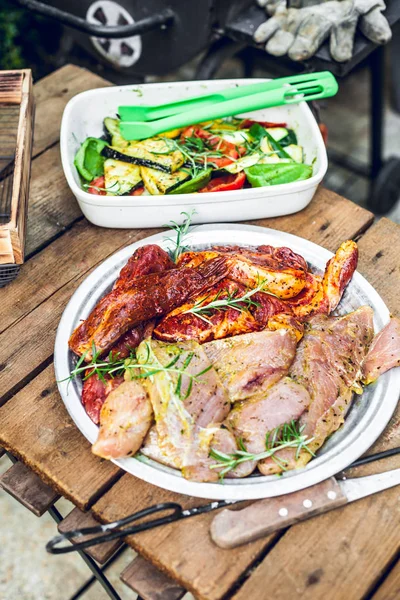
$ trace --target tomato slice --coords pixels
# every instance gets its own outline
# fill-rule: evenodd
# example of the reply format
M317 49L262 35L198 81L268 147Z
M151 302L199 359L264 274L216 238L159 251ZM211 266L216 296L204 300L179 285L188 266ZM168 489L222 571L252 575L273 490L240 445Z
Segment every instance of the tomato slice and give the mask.
M129 193L130 196L139 196L143 194L145 188L143 187L145 186L140 186Z
M91 181L90 186L89 184L88 192L95 195L106 195L106 191L102 189L96 189L99 188L104 188L105 186L105 181L104 176L101 176Z
M213 179L203 188L199 190L200 193L211 192L218 192L235 190L242 189L246 181L246 176L244 172L241 172L237 174L229 174L219 177Z
M281 127L286 128L287 123L281 122L283 123L263 122L256 121L249 119L244 119L240 124L240 129L245 129L249 128L254 124L258 124L264 127L268 128Z

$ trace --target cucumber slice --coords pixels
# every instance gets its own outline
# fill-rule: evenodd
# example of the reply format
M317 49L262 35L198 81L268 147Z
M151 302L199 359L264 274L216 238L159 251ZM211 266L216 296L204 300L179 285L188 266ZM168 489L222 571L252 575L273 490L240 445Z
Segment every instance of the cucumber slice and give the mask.
M140 172L140 167L137 165L124 162L112 159L106 159L104 163L104 173L105 181L104 188L111 190L107 193L118 196L127 193L140 184L142 180Z
M287 136L289 132L288 129L284 128L277 127L275 128L266 128L266 130L271 136L275 141L279 141Z
M259 153L255 153L243 157L237 160L231 164L224 167L224 170L230 173L234 174L238 173L242 171L246 168L250 167L255 164L259 161L261 155Z
M186 181L190 179L190 174L185 171L178 171L172 174L168 173L164 173L158 170L146 167L141 167L140 169L142 178L146 189L153 195L163 195L169 193Z
M292 144L290 145L285 147L285 150L290 157L296 162L299 163L303 163L303 147L299 145Z

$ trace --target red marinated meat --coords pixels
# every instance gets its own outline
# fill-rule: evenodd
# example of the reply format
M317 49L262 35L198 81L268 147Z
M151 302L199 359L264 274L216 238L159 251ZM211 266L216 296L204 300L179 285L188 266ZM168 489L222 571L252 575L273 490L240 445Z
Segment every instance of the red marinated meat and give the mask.
M110 392L118 387L124 381L124 377L116 377L112 379L108 377L105 378L106 382L99 379L97 374L94 374L84 381L82 393L82 403L88 415L95 424L99 424L100 418L100 411L106 399Z
M72 351L79 355L85 354L86 361L91 360L93 345L99 352L105 352L112 348L120 337L129 330L143 322L167 313L184 302L191 294L200 293L214 285L227 275L229 267L224 256L205 262L198 267L193 269L181 268L173 269L159 273L153 273L135 278L129 288L114 289L100 301L86 320L77 327L69 341L69 345Z

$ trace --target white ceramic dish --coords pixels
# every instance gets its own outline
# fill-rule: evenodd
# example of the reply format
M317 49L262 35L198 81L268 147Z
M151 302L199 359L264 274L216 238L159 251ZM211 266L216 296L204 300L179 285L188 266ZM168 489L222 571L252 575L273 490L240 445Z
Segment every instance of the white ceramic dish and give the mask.
M248 80L223 80L146 84L135 87L131 86L114 87L92 90L79 94L70 100L64 111L61 128L61 155L64 172L69 185L87 219L99 226L120 228L161 226L172 219L177 220L181 212L196 208L196 214L192 221L196 223L237 221L278 216L294 213L308 205L327 170L327 156L322 137L315 119L306 103L254 111L245 115L261 121L286 122L295 129L305 153L305 162L314 166L313 176L308 180L267 187L216 193L184 194L165 196L96 196L82 190L77 172L73 163L75 152L87 136L102 136L103 119L107 116L115 116L119 105L124 104L151 105L170 102L192 96L205 95L220 89L249 84ZM251 82L261 82L267 80L259 79Z
M374 384L367 387L362 396L355 398L343 427L332 436L315 458L303 469L285 473L281 476L259 476L240 480L228 479L223 483L198 483L185 480L178 471L146 458L140 459L130 458L114 461L124 470L148 482L171 491L204 498L234 500L264 498L292 492L320 482L345 468L366 451L380 435L394 411L398 400L400 388L400 367L386 373ZM66 307L58 328L55 347L54 364L60 394L74 422L86 438L93 443L97 437L97 428L87 415L81 403L81 381L75 380L68 385L66 381L73 367L74 358L68 347L68 339L81 319L85 319L98 301L112 286L121 268L137 248L148 243L156 243L168 250L168 245L163 234L158 234L135 243L121 250L109 258L90 274L77 290ZM229 245L256 246L264 244L289 247L303 256L313 268L322 270L332 254L314 243L292 235L260 227L224 224L195 227L191 231L188 243L195 250L211 245ZM379 331L389 319L389 312L382 299L366 280L356 271L345 293L339 308L339 313L346 313L366 303L373 308L375 330Z

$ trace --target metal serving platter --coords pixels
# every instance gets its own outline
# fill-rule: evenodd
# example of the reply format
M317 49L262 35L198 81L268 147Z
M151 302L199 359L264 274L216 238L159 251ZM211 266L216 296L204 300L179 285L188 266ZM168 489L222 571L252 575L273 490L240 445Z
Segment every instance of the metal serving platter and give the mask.
M203 498L233 500L266 498L296 491L317 483L341 471L365 452L380 435L395 410L400 392L400 368L385 373L377 382L367 387L361 396L355 396L343 427L331 436L315 458L305 468L285 473L280 476L262 476L243 479L227 479L222 483L201 483L185 480L177 470L165 466L145 457L121 459L114 461L120 468L150 483L175 492ZM149 243L156 243L168 251L171 245L162 233L141 240L124 248L109 258L90 274L73 295L64 312L57 331L54 360L56 377L61 396L70 415L81 432L92 443L96 440L98 428L87 415L80 401L82 385L80 381L66 382L76 360L68 348L68 339L81 320L86 318L100 298L110 290L121 269L135 250L139 247ZM287 246L304 257L313 271L322 271L333 253L309 241L293 235L261 227L230 224L193 226L189 231L187 242L191 249L198 250L214 245L230 245L253 246L268 244L275 246ZM337 314L345 314L366 303L373 308L375 331L379 331L389 320L389 310L376 291L357 271L343 296Z

